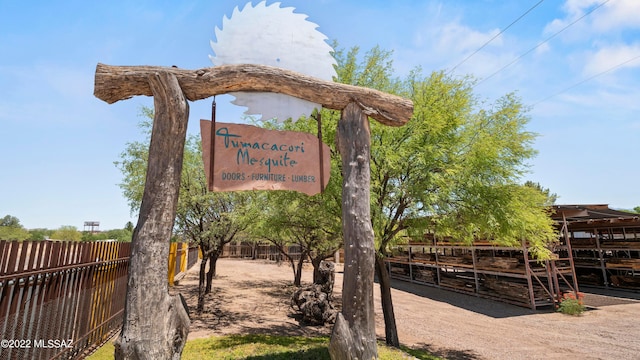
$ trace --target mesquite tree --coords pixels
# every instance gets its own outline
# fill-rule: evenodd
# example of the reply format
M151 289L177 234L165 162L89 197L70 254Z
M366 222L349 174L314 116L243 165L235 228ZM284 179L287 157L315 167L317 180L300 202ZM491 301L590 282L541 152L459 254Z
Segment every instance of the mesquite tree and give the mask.
M399 346L388 276L384 261L389 247L411 235L421 238L427 228L469 243L475 237L483 237L504 245L519 245L522 238L526 238L532 246L531 251L543 258L546 254L545 244L556 239L551 220L545 210L546 195L534 188L517 184L526 169L526 161L536 154L531 145L536 135L525 130L528 119L525 108L513 94L507 94L486 109L473 93L473 81L469 78L454 78L438 71L424 77L419 70L414 70L404 81L394 78L391 54L374 47L359 63L358 48L336 52L338 81L354 85L370 87L410 98L414 104L413 118L403 127L393 128L371 123L371 213L376 242L376 271L379 278L387 344Z

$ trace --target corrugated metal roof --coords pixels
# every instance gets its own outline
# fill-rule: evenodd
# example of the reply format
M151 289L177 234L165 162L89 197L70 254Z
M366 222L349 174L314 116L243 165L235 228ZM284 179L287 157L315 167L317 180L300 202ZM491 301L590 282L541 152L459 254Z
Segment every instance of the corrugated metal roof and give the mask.
M640 214L612 209L607 205L599 204L588 204L584 205L552 205L552 218L557 221L562 221L564 216L571 227L589 225L593 227L611 226L617 224L620 226L640 226Z

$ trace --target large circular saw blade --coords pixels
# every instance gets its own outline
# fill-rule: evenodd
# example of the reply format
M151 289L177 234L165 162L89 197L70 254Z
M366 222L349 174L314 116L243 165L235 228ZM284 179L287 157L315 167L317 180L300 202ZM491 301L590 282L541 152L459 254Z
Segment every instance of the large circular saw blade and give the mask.
M333 50L326 42L326 36L316 30L318 25L306 20L307 15L295 13L293 7L281 8L279 2L268 5L265 0L254 6L248 2L242 10L235 8L230 18L223 17L222 29L215 28L216 41L211 40L211 47L216 56L209 56L214 65L233 64L257 64L274 66L294 71L325 80L331 81L336 74L334 66L336 62L332 55ZM290 118L296 120L301 116L309 116L315 107L320 109L320 105L308 101L285 95L273 93L236 92L230 94L235 97L234 104L247 107L245 114L260 116L264 120L275 118L280 122Z

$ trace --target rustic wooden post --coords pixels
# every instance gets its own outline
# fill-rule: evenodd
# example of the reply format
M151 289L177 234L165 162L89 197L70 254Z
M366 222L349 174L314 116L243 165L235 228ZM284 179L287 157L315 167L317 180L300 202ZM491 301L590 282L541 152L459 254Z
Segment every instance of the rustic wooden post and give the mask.
M359 106L352 102L347 105L338 124L337 144L342 160L343 178L342 211L343 234L345 245L345 253L343 287L343 302L342 313L337 316L330 342L330 354L333 359L376 359L377 355L373 293L373 284L375 267L375 258L374 235L371 224L370 207L370 128L368 119Z
M176 212L189 110L188 104L174 75L164 72L149 74L148 80L154 96L154 116L145 187L137 225L134 231L123 325L121 334L115 345L115 359L179 359L186 340L190 323L187 313L179 297L168 295L168 283L166 278L170 239Z

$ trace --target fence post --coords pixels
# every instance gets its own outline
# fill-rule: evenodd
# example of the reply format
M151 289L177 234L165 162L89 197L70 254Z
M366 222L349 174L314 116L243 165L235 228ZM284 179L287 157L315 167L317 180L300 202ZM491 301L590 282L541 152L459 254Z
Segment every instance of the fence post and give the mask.
M179 272L182 273L186 271L187 269L187 261L188 247L188 243L184 242L180 244L182 249L182 251L180 255L181 257L180 267Z
M178 243L170 243L170 247L168 261L168 282L169 286L173 286L174 279L175 275L176 260L177 252L177 247Z

